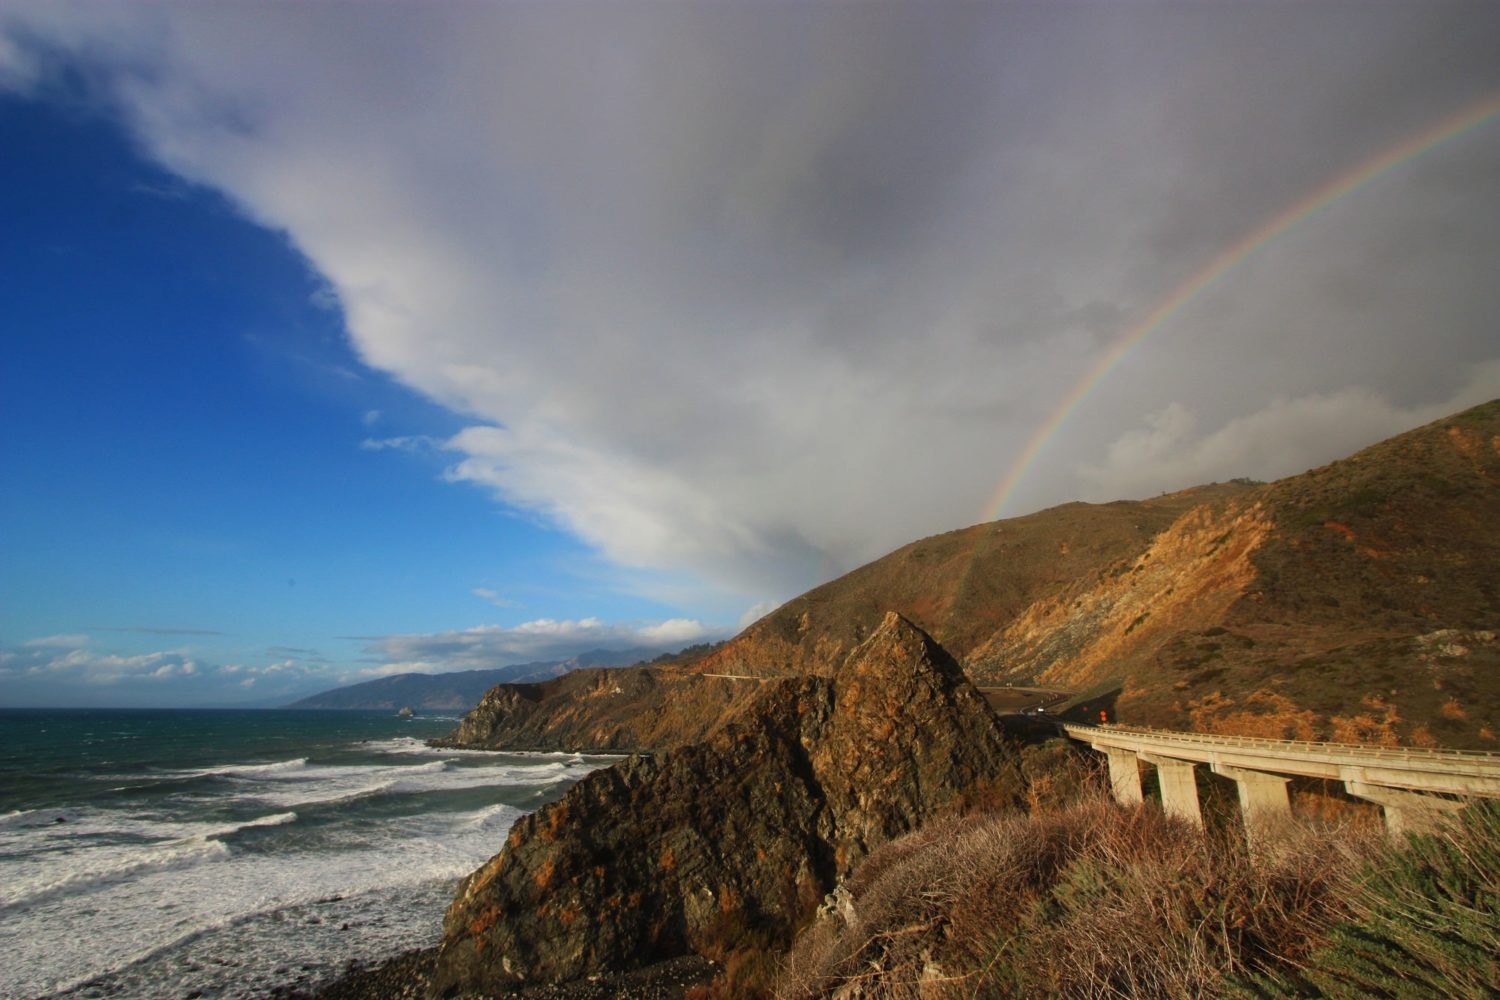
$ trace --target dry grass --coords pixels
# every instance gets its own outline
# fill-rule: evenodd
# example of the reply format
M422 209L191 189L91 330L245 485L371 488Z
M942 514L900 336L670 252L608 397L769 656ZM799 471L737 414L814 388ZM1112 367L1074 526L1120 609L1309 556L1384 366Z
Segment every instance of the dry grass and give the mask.
M1300 841L1252 862L1235 834L1206 837L1150 808L1125 811L1093 795L1069 808L1040 814L957 818L931 826L876 851L850 882L854 919L824 916L799 939L784 968L775 993L780 998L838 997L1179 997L1212 995L1231 977L1303 958L1314 943L1310 930L1340 920L1353 873L1375 843L1367 831L1295 832Z

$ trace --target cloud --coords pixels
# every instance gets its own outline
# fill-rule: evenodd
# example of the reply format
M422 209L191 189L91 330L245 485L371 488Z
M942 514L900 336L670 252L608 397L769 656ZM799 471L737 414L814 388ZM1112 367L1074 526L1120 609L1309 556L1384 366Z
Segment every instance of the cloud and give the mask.
M136 626L116 627L92 626L94 631L156 635L211 636L223 636L228 634L217 630L189 628L155 627Z
M422 435L400 436L382 439L368 438L362 440L360 445L361 449L374 451L389 450L406 451L410 452L426 450L438 446L441 442L428 436ZM374 422L366 419L367 425Z
M538 619L507 627L488 625L436 633L377 637L365 651L386 661L361 673L361 677L407 672L439 673L448 671L492 668L516 663L563 660L594 649L672 651L699 642L727 638L731 630L681 618L652 623L607 623L594 617L577 620Z
M1289 399L1274 399L1256 413L1234 419L1208 433L1200 433L1198 417L1181 403L1172 403L1145 418L1146 427L1124 432L1110 446L1104 464L1082 468L1081 476L1093 484L1092 498L1142 497L1195 484L1245 477L1270 481L1326 463L1330 447L1338 457L1454 412L1500 396L1500 360L1477 366L1470 380L1453 397L1434 403L1403 407L1368 389L1350 389Z
M167 170L225 193L249 218L284 232L329 283L361 359L471 421L441 445L454 454L449 476L548 519L623 567L685 575L743 603L787 596L913 538L975 521L1032 437L1121 337L1225 249L1323 185L1500 87L1500 7L1422 2L1377 5L691 5L11 5L0 19L0 85L40 94L69 66ZM1300 223L1173 314L1074 409L1023 478L1011 513L1100 491L1175 488L1208 473L1252 474L1270 466L1269 435L1295 426L1297 463L1326 462L1349 446L1353 421L1424 414L1492 360L1500 252L1500 131L1491 124L1427 153ZM418 447L423 439L395 436L366 447Z
M780 606L780 602L770 601L763 601L752 606L743 613L738 622L738 628L743 629L774 611Z
M87 634L59 634L27 640L23 646L30 648L60 648L67 649L87 646L90 640Z
M324 664L288 658L265 664L218 664L187 648L128 653L92 647L88 635L56 635L29 640L14 648L0 649L0 672L6 704L141 705L163 706L224 704L243 701L251 687L256 695L289 700L314 688L330 687L337 683Z
M133 655L122 655L83 648L85 643L58 643L58 639L86 638L61 636L27 642L22 649L0 651L0 669L13 679L42 678L73 681L91 685L112 685L124 682L149 682L194 675L199 671L196 661L184 651L164 651Z
M507 598L492 589L481 587L472 588L471 594L497 607L504 608L514 608L520 606L518 602Z

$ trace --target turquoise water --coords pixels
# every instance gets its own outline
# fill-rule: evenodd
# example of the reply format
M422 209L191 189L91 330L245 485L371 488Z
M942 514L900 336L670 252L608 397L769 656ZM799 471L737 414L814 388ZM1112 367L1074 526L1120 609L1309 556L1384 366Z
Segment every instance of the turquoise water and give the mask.
M560 754L505 754L430 750L423 740L452 730L456 715L399 719L388 713L341 712L110 710L0 710L0 955L0 996L153 997L157 996L256 997L285 982L329 979L351 958L370 959L435 942L456 881L497 852L515 818L552 799L608 758Z

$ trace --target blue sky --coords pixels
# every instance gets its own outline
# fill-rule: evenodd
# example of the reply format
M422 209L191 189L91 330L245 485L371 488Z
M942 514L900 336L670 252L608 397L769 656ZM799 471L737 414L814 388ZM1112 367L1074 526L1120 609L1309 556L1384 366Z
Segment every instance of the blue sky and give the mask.
M432 447L371 446L398 437L442 440L462 428L462 420L366 366L351 351L326 285L281 234L250 224L216 192L182 181L141 158L117 124L67 91L40 99L0 98L0 217L8 220L0 251L6 358L0 381L7 432L0 445L8 485L0 494L4 571L0 578L0 643L26 664L74 656L78 677L5 680L5 703L149 704L260 700L275 674L235 691L247 676L189 684L180 667L193 662L204 676L225 665L256 669L291 663L289 691L328 686L337 677L386 668L392 659L378 641L394 633L435 634L482 625L511 627L540 619L624 623L624 629L559 628L554 643L521 644L494 664L566 656L596 645L659 645L631 630L681 615L664 603L631 594L578 540L469 486L442 481L449 460ZM123 677L165 669L169 684L135 685Z
M388 672L446 670L563 657L597 646L674 646L726 635L778 602L912 540L980 521L1034 437L1117 342L1217 255L1326 184L1464 109L1500 99L1500 9L1489 3L1161 4L199 4L0 1L0 704L214 704L268 701ZM1289 475L1500 393L1500 127L1493 117L1304 219L1247 257L1159 326L1074 408L1019 477L1005 515L1069 501L1148 496L1210 480Z

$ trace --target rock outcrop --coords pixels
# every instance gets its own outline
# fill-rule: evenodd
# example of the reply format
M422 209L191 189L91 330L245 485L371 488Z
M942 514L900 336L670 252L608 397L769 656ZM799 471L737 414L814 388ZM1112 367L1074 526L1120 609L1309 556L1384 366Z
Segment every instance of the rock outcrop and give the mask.
M548 750L616 752L648 751L697 742L711 735L753 702L762 692L764 679L711 676L674 667L641 666L606 670L578 670L553 680L536 684L504 684L491 688L448 738L432 741L434 745L497 750Z
M720 959L738 950L783 947L828 892L877 844L914 829L934 814L978 799L1008 801L1019 797L1021 780L997 719L951 657L917 627L890 613L864 642L852 650L832 676L786 678L766 685L755 702L709 740L594 773L557 802L516 822L501 853L466 879L448 913L433 988L434 997L525 983L564 981L693 953Z

